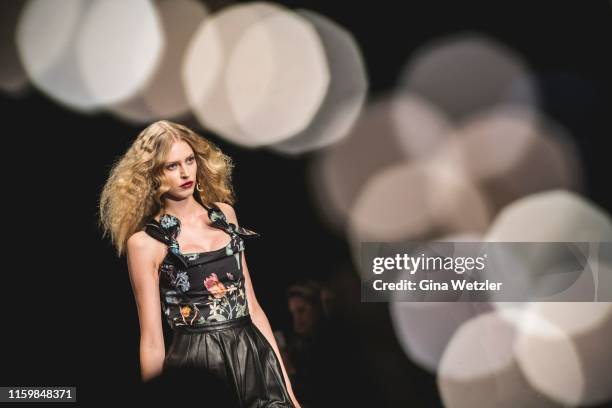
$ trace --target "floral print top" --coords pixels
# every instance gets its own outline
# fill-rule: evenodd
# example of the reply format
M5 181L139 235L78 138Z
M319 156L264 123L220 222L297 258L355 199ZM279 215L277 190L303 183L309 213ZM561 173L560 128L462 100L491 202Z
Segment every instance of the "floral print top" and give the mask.
M195 326L204 325L208 323L233 319L249 314L241 258L241 252L245 250L244 238L261 236L256 232L236 225L227 221L225 215L218 206L212 203L212 207L205 206L213 226L222 229L230 235L230 242L224 247L211 251L192 253L181 253L177 239L181 225L179 218L169 214L162 214L159 221L152 218L145 224L145 232L168 245L168 252L159 269L160 298L163 312L170 327L175 330L178 326Z

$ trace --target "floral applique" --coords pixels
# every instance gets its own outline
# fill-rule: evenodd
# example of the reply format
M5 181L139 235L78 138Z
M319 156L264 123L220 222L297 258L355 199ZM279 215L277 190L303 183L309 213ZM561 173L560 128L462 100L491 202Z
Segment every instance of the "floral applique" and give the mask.
M219 293L212 293L208 298L209 302L207 304L209 311L209 315L204 320L208 322L213 321L222 321L239 317L248 314L248 308L246 298L244 294L243 284L243 280L233 280L232 283L227 286L223 286L223 295L219 295ZM233 277L229 279L234 279L232 274L226 274ZM217 279L215 273L213 279Z
M209 292L212 293L215 298L220 298L224 296L227 289L225 287L222 282L219 281L216 273L212 273L211 275L207 277L204 281L204 285Z
M180 307L180 313L183 323L187 325L192 325L195 319L201 316L199 310L195 304L187 304L189 305L184 305Z
M168 215L169 214L163 214L160 218L160 222L161 226L165 229L169 229L175 226L181 227L178 225L178 221L176 217Z
M189 254L184 254L185 257L191 261L193 261L199 259L200 255L200 253L193 253Z
M164 263L161 267L162 272L167 276L172 286L182 291L183 292L187 292L190 288L190 283L188 275L186 271L178 270L172 265Z

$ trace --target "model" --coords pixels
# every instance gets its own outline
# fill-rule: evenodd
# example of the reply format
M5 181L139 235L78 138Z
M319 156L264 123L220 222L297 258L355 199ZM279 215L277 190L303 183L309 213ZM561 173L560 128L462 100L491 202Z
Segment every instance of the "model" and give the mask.
M143 382L163 373L168 368L199 367L228 383L240 407L300 407L295 397L267 317L257 301L245 259L245 239L260 236L257 232L239 226L233 206L235 199L231 184L232 160L214 144L183 125L164 120L152 124L142 131L124 155L114 164L100 197L99 220L105 237L109 235L119 257L126 253L128 269L137 306L140 325L140 363ZM173 332L172 342L166 353L163 334L162 315Z

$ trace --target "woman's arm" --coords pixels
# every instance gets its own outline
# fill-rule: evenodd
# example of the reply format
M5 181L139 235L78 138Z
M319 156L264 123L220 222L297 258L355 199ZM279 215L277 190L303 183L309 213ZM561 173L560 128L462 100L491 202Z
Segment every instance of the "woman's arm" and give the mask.
M250 300L247 300L251 316L254 323L270 343L276 355L281 367L286 385L293 404L294 404L296 408L301 408L293 392L292 386L290 381L280 352L267 317L265 313L255 299L253 292ZM252 286L249 282L251 278L245 278L247 288L247 299L249 298L248 291ZM243 251L243 264L245 277L248 275L244 254Z
M247 301L249 312L254 323L271 345L276 355L281 367L288 392L296 408L301 408L295 396L277 344L267 317L265 313L257 301L246 262L245 251L242 251L242 265L247 295ZM235 212L232 206L225 203L217 203L222 209L228 221L233 223L237 226L239 226Z
M145 232L141 231L134 234L127 240L127 257L129 274L137 305L140 327L140 363L142 380L145 382L161 373L165 356L165 348L161 318L161 308L159 296L158 276L157 267L155 260L159 251L149 240Z

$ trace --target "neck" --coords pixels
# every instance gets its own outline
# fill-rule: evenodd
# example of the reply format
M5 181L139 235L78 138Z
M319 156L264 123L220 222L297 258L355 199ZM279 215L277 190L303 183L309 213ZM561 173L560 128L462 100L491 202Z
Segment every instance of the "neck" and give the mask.
M162 214L166 213L178 217L181 221L190 222L197 220L201 215L203 206L191 196L181 200L175 200L166 198L164 202L164 208L162 208L161 213Z

